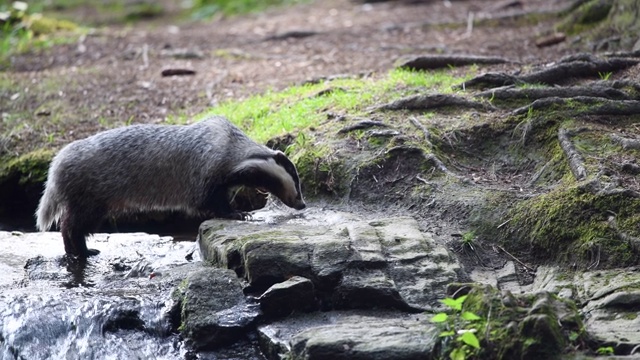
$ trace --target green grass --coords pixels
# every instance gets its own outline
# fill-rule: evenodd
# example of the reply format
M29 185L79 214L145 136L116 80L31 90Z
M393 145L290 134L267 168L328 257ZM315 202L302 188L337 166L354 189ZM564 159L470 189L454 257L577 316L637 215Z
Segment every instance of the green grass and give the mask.
M470 78L474 71L463 77L454 76L449 71L427 72L417 72L405 70L394 70L380 77L338 79L317 84L294 86L279 92L272 91L240 101L231 101L223 103L202 114L203 117L209 115L223 115L239 126L257 141L262 142L279 135L305 130L312 127L316 127L327 121L327 113L346 114L353 116L366 116L370 107L416 93L435 92L452 92L452 86ZM332 90L323 95L317 95L324 90Z
M69 21L50 18L34 12L32 6L25 9L6 4L2 4L0 10L5 16L8 16L8 20L0 25L0 69L7 66L11 55L25 52L30 50L46 48L56 44L65 43L74 40L77 35L72 35L78 31L77 25Z
M284 5L291 5L308 1L309 0L197 0L193 1L192 16L199 19L207 18L217 13L221 13L227 15L233 15L246 13L259 12L264 10L269 7Z

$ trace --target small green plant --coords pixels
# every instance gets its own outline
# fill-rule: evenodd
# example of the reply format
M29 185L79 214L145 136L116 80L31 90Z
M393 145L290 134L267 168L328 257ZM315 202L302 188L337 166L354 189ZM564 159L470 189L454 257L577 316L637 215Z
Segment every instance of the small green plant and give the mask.
M59 32L67 32L77 30L77 26L73 23L68 21L53 19L38 13L31 13L29 6L26 2L18 1L13 1L10 6L3 4L0 5L0 66L4 65L10 55L26 51L33 48L44 48L67 41L65 37L51 37L51 34Z
M596 351L598 355L612 355L614 354L614 350L613 347L609 346L605 347L599 347Z
M441 331L439 335L442 340L444 353L448 353L451 360L464 360L477 354L481 348L480 342L476 335L480 326L479 323L482 318L471 312L463 311L462 306L467 297L467 294L456 299L450 298L446 298L440 301L449 308L450 313L442 312L436 314L432 317L431 322L438 324Z
M612 72L598 72L598 74L601 80L605 81L609 80L612 74Z
M468 231L462 235L462 246L467 248L473 251L475 251L475 244L476 236L475 232L471 231Z

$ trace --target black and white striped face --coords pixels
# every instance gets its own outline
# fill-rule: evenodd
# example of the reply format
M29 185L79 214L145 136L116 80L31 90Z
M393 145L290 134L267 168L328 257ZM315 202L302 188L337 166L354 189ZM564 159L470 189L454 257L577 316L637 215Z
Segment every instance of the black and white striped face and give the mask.
M302 195L298 173L293 163L288 159L284 153L276 151L272 157L262 158L255 158L246 160L240 165L241 181L243 184L267 191L279 198L285 205L298 210L304 209L306 206Z

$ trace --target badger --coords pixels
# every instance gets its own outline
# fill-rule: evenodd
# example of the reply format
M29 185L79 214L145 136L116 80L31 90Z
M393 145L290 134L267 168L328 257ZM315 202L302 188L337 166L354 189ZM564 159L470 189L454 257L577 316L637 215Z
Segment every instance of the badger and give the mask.
M142 124L107 130L84 139L75 141L63 147L51 162L44 190L36 214L38 230L43 231L50 229L54 223L59 224L66 253L84 258L98 254L98 250L87 248L86 237L95 232L105 218L133 212L147 212L157 210L172 210L194 215L211 215L223 218L244 219L243 213L232 210L227 194L230 188L243 185L271 193L289 207L299 210L305 208L298 174L295 166L283 153L256 143L224 117L214 116L190 125L160 125Z

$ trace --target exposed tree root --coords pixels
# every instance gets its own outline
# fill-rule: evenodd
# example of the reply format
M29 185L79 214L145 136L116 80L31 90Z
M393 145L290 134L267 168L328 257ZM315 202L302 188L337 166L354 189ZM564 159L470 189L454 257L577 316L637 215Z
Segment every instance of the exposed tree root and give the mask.
M386 154L389 154L397 152L408 153L418 153L423 156L426 161L431 164L434 168L447 175L462 181L465 181L465 179L449 170L446 166L438 157L433 154L426 154L423 149L412 146L402 145L393 147L386 151Z
M571 98L580 96L597 97L620 100L628 100L633 99L626 93L618 89L608 86L598 85L592 86L552 87L546 88L517 88L513 86L502 87L481 92L475 96L480 97L502 100L524 99L535 100L545 98Z
M493 106L487 103L472 101L459 96L443 94L425 95L420 94L399 99L395 101L373 108L372 111L383 110L425 110L439 108L449 106L487 110L496 110Z
M318 32L314 31L296 30L292 30L294 31L289 31L282 33L269 36L264 39L266 41L281 40L294 39L298 39L313 36L318 34Z
M401 64L397 68L420 70L424 70L446 68L452 66L456 67L477 64L499 64L512 62L510 60L499 57L492 57L469 55L424 55L405 60L401 60Z
M412 124L417 128L422 131L423 134L425 139L425 142L429 148L433 148L433 145L430 140L430 132L421 124L419 120L413 117L408 118Z
M570 139L570 134L568 130L564 128L560 128L558 132L558 138L560 145L568 159L569 166L575 178L579 181L584 180L587 175L586 169L584 165L584 160L574 146Z
M495 87L525 83L553 85L561 83L571 79L578 78L606 76L605 74L625 69L640 63L640 59L628 58L609 58L604 60L595 57L589 54L577 54L563 59L554 65L535 72L520 76L514 76L502 73L488 73L480 75L456 87L459 88L474 88Z
M509 85L519 84L522 83L516 76L514 76L502 73L484 73L459 85L455 86L454 88L460 89L464 90L470 88L480 89L494 87L499 87Z
M532 104L517 109L512 112L513 115L521 115L526 114L531 110L547 109L554 105L566 106L569 107L560 111L576 115L614 115L618 116L625 115L636 115L640 113L640 101L634 100L610 100L605 98L582 96L567 98L552 97L535 100Z
M612 58L604 60L594 58L589 61L582 59L573 61L561 62L556 65L552 66L540 71L535 72L519 77L520 80L526 83L553 84L558 84L573 78L596 77L608 72L613 72L625 69L640 63L640 60L621 58Z
M626 138L615 134L611 134L611 139L620 144L625 150L628 149L640 149L640 140L636 139Z
M349 125L339 130L338 133L341 134L348 133L356 130L360 130L367 129L373 127L388 127L388 125L384 123L379 121L367 120L363 120L353 124Z

